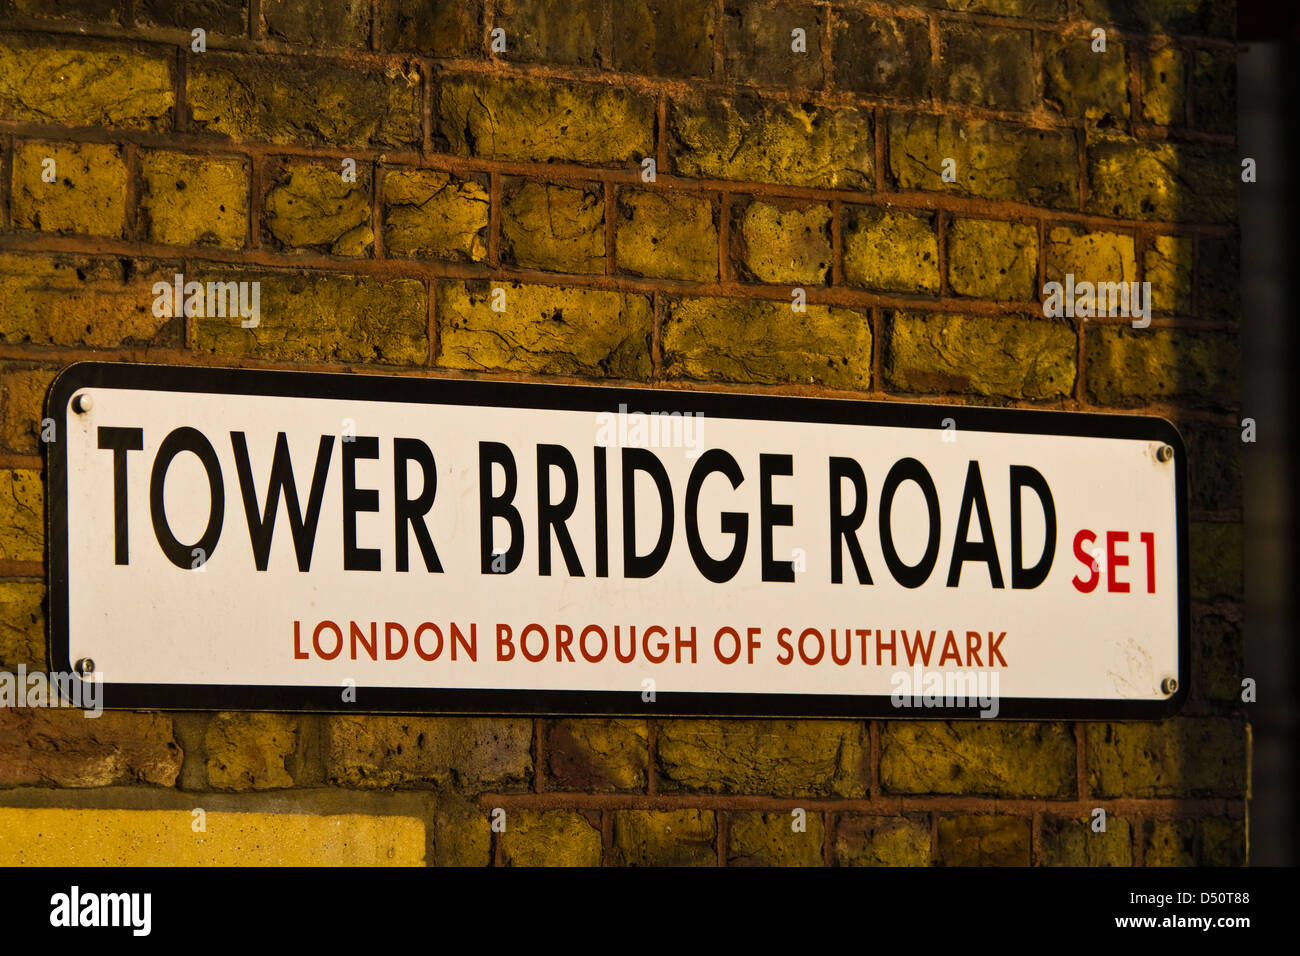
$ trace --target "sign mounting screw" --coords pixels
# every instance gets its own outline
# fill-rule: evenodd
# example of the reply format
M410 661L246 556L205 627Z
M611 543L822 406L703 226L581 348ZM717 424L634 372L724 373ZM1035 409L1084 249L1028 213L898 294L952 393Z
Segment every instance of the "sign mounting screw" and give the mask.
M1174 451L1172 447L1168 445L1162 445L1157 452L1157 458L1161 463L1170 461L1174 455Z
M89 675L94 672L95 666L94 661L89 658L83 658L78 660L74 666L76 672L84 677Z
M73 397L72 406L76 414L84 414L90 412L93 408L93 399L89 394L81 393Z
M1168 695L1173 695L1178 690L1178 681L1172 677L1167 677L1162 682L1161 686L1162 692Z

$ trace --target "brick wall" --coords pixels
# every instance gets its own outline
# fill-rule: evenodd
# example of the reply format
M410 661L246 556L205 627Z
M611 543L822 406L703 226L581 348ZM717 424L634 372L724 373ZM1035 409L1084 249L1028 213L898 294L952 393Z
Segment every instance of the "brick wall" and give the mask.
M72 711L0 709L0 861L254 860L452 864L1239 864L1245 860L1249 730L1240 707L1242 589L1233 4L1210 0L944 0L775 3L716 0L567 0L562 18L543 0L428 3L411 0L0 0L0 670L45 665L41 400L59 368L81 359L633 384L1166 415L1180 425L1191 454L1193 685L1184 713L1166 723L548 719L115 712L93 722ZM1146 330L1123 318L1045 319L1042 285L1065 274L1152 283L1154 318ZM262 325L252 330L224 317L155 318L151 285L179 271L195 279L260 280ZM504 315L487 305L495 286L509 293ZM1088 827L1095 807L1108 811L1104 834ZM791 311L793 288L806 290L807 311Z

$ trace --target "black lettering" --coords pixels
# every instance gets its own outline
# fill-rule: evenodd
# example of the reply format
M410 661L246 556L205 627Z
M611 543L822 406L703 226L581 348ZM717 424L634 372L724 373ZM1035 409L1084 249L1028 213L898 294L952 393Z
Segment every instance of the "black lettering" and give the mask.
M218 458L212 445L202 433L192 427L184 426L172 431L162 442L154 462L150 485L151 520L156 539L167 558L176 566L188 570L202 567L213 555L222 530L225 506L224 487ZM209 520L202 537L194 545L184 545L175 538L166 519L164 490L167 471L176 456L185 451L195 454L203 465L209 482L210 500Z
M343 561L344 570L381 571L381 554L379 549L358 548L356 519L358 512L379 512L379 492L372 489L357 489L356 484L356 460L361 459L377 459L379 455L379 439L374 436L357 436L343 443L342 457Z
M940 539L940 514L937 493L930 475L921 462L911 457L901 459L892 466L886 477L881 490L879 522L882 551L891 574L898 583L909 588L917 588L924 584L933 570L938 555ZM904 480L912 480L921 488L927 507L929 526L927 548L919 563L909 567L899 557L893 542L891 517L894 495Z
M102 426L98 428L98 448L113 451L114 524L114 539L115 565L129 565L129 550L127 468L127 452L143 450L143 430L138 428L108 427Z
M427 526L425 519L435 500L437 488L436 462L431 451L423 441L410 438L394 438L395 534L396 566L397 572L409 572L409 532L413 530L427 571L440 574L443 569ZM412 461L419 463L422 475L422 490L418 498L410 499L408 484L408 463Z
M1011 509L1011 577L1013 589L1033 589L1040 585L1046 578L1052 566L1056 544L1056 520L1053 497L1045 478L1033 467L1012 465L1010 469ZM1035 566L1027 569L1022 567L1023 555L1021 488L1026 486L1036 493L1043 509L1045 522L1045 540L1042 555Z
M733 491L744 481L743 473L733 456L724 450L714 448L704 453L693 466L688 482L685 499L685 529L690 553L698 569L711 582L720 583L730 580L737 574L743 562L747 543L748 522L745 513L723 512L720 519L721 531L733 535L733 547L725 559L713 559L703 546L698 527L698 500L705 478L712 473L721 473L730 481Z
M674 513L670 482L665 468L656 456L647 449L625 447L622 451L623 540L624 562L624 577L629 578L648 578L661 569L667 558L673 537ZM661 511L661 523L658 540L650 553L641 557L636 554L636 541L635 476L638 471L646 473L653 479L658 493Z
M973 460L969 464L961 502L949 573L946 587L958 587L963 563L970 561L981 561L987 563L992 587L1000 589L1005 587L997 553L992 526L978 462ZM968 534L972 507L980 527L981 541L977 543L969 540Z
M794 561L773 561L773 526L791 526L793 522L793 507L787 504L774 504L772 500L772 477L777 476L793 476L793 459L791 455L760 454L760 507L761 577L764 582L793 582L795 578Z
M310 571L314 545L332 453L333 436L323 435L320 439L306 517L302 515L286 434L281 431L277 436L265 506L260 516L245 433L232 431L230 435L255 564L258 571L267 571L281 495L285 500L299 571Z
M514 458L508 447L499 442L480 442L479 451L481 573L511 573L519 566L524 548L524 531L522 519L518 511L512 504L517 488L517 470ZM493 550L493 520L497 517L504 518L511 529L511 544L503 556L502 566L498 569L493 568L495 557ZM492 468L494 464L502 466L505 476L505 489L500 497L492 496Z
M829 460L831 523L831 581L836 584L842 583L843 573L843 556L841 542L847 547L859 583L871 585L872 581L856 531L864 521L868 505L868 494L865 476L858 462L850 458L832 457ZM848 478L854 488L854 508L847 516L842 513L842 480Z
M566 523L576 508L578 496L578 477L576 464L571 453L564 446L540 443L537 448L538 520L539 575L551 575L551 531L553 530L569 575L576 577L585 576ZM564 494L559 504L551 504L550 469L557 466L564 475Z

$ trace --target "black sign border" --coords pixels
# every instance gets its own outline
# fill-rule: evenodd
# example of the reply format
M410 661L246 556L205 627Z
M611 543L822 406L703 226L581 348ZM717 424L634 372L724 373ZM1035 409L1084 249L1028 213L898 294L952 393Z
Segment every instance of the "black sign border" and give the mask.
M81 362L63 368L49 389L45 415L56 423L56 437L66 434L67 412L74 394L82 388L118 388L162 391L599 412L616 412L622 403L631 411L673 411L739 419L937 429L949 417L958 430L1158 441L1174 448L1178 543L1178 689L1164 700L1105 700L1078 698L1000 698L997 719L1072 720L1149 720L1169 718L1184 705L1190 682L1190 603L1186 447L1175 426L1166 419L1148 416L800 397L784 395L359 374L121 363ZM487 689L357 688L357 702L342 703L340 686L102 684L99 690L103 706L110 709L215 710L284 712L673 717L972 719L972 708L896 708L888 695L868 696L750 693L657 692L654 702L642 701L640 691L548 691ZM53 672L73 673L70 661L66 444L62 441L48 442L46 508L50 667Z

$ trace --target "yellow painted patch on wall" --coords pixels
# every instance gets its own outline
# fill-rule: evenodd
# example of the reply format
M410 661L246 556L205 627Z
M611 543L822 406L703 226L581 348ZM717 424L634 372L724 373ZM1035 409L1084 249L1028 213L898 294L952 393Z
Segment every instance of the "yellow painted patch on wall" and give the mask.
M424 866L425 832L423 821L412 817L347 814L330 816L286 813L207 812L203 817L190 811L0 808L0 866Z

